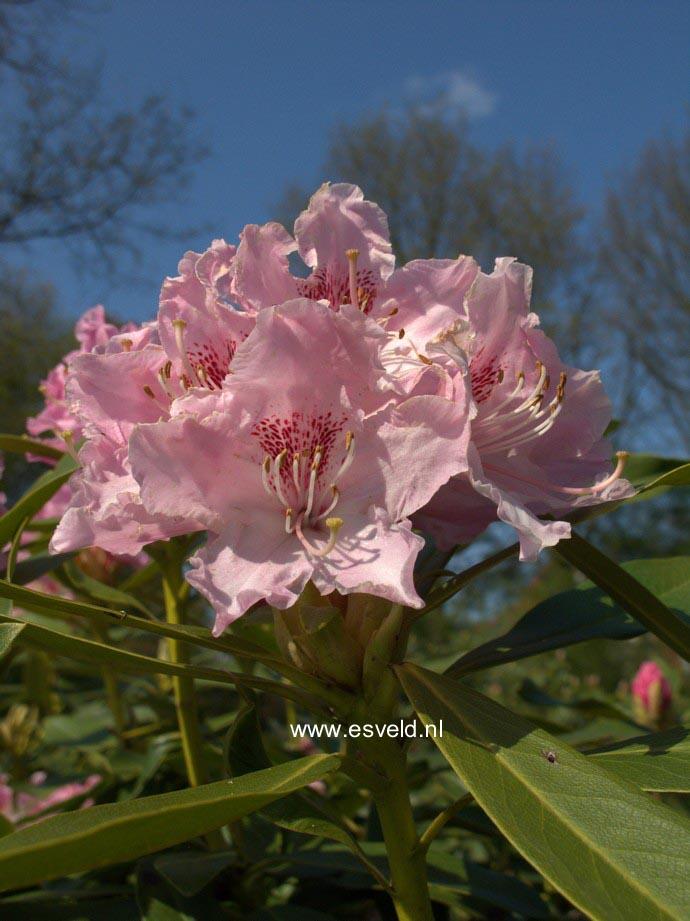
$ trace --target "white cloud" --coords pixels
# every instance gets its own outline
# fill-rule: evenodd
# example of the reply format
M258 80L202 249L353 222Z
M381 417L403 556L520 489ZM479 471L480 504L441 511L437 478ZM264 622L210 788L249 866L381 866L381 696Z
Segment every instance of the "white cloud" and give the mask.
M405 81L404 90L407 97L416 104L427 110L451 115L463 113L470 118L479 118L491 115L497 105L497 96L472 77L460 71L449 71L425 77L419 76L410 77Z

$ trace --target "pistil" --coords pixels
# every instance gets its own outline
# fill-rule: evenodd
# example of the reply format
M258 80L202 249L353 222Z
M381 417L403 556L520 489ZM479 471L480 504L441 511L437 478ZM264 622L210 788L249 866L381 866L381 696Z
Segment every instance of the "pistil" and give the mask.
M343 523L343 519L335 517L326 519L326 524L330 532L329 540L325 547L321 548L315 547L304 535L302 529L302 523L305 516L302 512L298 517L295 526L295 531L298 538L306 550L313 556L322 558L327 556L334 548L337 541L338 532Z
M194 386L196 382L200 383L189 359L184 340L184 334L187 325L184 320L179 318L172 321L172 323L175 333L176 346L184 368L189 380L190 385Z
M359 309L360 305L357 287L357 262L360 252L358 249L349 249L345 251L349 262L349 286L350 300L353 306Z

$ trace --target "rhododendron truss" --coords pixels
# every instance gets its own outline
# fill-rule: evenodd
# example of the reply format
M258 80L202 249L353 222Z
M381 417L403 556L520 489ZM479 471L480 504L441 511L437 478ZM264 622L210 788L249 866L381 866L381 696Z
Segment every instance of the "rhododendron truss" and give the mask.
M238 350L223 389L177 401L172 420L138 426L130 441L130 458L145 507L153 514L172 514L202 522L213 535L206 549L192 558L188 580L211 600L217 613L216 633L261 599L280 609L294 604L310 578L322 594L367 592L415 607L423 605L412 584L413 562L424 541L412 533L408 516L426 503L451 476L466 470L466 445L469 432L468 403L423 395L402 400L388 386L379 357L386 338L380 327L349 306L336 314L324 304L298 299L261 312L254 331Z
M204 253L186 252L144 323L116 327L95 307L76 324L78 346L44 381L45 408L26 422L30 437L0 436L0 447L48 463L38 483L0 512L0 653L13 704L0 729L0 888L26 888L62 874L95 905L99 882L90 872L131 861L103 890L136 885L136 905L168 903L193 918L222 915L258 918L286 907L299 916L315 907L314 865L338 917L380 917L387 893L401 921L431 921L459 908L459 916L562 917L577 911L594 918L680 917L690 845L679 814L646 795L689 792L673 730L647 743L640 730L665 730L679 706L673 662L690 654L684 560L635 560L621 567L576 533L578 522L613 510L637 493L625 477L627 456L607 441L612 411L598 372L568 366L531 309L532 269L511 257L499 257L489 273L468 255L395 264L386 215L354 185L321 185L289 231L276 222L249 225L233 240L214 239ZM563 690L604 685L598 673L568 685L561 647L587 640L639 636L646 630L670 648L647 653L663 662L673 685L650 659L628 688L630 665L612 701L557 699ZM490 583L491 601L504 599L512 612L540 601L502 636L494 636L499 619L441 607L476 577L517 554L527 562L555 554L596 584L576 587L565 566L543 568L565 592L543 601L545 579L525 590L525 578ZM627 474L649 492L687 482L687 468L638 456ZM550 711L538 726L492 699L505 690L494 669L507 663L517 670L507 684L532 706L546 701ZM282 831L257 866L244 816L256 811ZM336 733L289 736L286 725L316 717ZM65 810L92 790L100 805L33 824L39 813ZM374 880L349 892L352 854ZM490 527L517 536L518 543L490 553ZM36 789L46 770L66 782L46 797ZM409 640L416 663L428 654L445 675L404 662ZM422 738L424 725L448 765L434 763ZM456 819L459 832L444 853L435 841ZM388 858L361 843L373 828ZM325 864L309 864L321 847L314 837L329 839ZM501 864L473 871L466 853ZM672 842L674 859L660 864L659 841ZM547 667L556 676L546 694L536 679ZM429 889L427 856L443 876ZM407 759L414 760L415 798L410 797ZM69 712L82 684L88 703ZM518 664L540 652L535 672ZM573 866L591 869L584 887ZM182 844L188 851L149 857ZM61 674L70 657L80 668Z

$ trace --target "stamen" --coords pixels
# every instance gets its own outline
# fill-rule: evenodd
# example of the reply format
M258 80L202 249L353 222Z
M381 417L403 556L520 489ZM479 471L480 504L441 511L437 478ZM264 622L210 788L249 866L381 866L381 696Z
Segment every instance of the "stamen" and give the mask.
M488 415L481 420L484 423L495 418L497 414L501 412L505 407L509 405L520 392L524 384L525 376L523 371L520 371L517 376L517 382L515 387L509 396L505 399ZM503 380L503 375L500 382Z
M306 520L308 518L312 509L319 464L321 459L321 454L318 450L318 448L311 466L311 470L308 491L307 503L304 514Z
M625 467L626 462L629 456L628 451L619 451L616 453L617 463L616 467L609 477L597 484L587 487L578 488L574 487L559 487L557 491L572 495L584 495L592 493L596 494L601 492L621 477Z
M267 454L262 464L262 480L263 486L266 492L271 496L275 495L272 489L271 489L268 477L271 463L271 458Z
M629 455L627 451L619 451L616 455L618 459L617 465L612 474L603 481L592 486L584 487L564 487L539 481L519 475L512 471L490 464L483 464L485 469L489 469L516 480L551 491L571 495L582 495L595 494L603 491L620 477L624 469L626 461Z
M215 389L214 385L210 382L206 374L204 367L200 364L197 364L196 371L197 377L202 386L204 386L210 389Z
M175 398L168 386L164 371L164 369L160 369L157 375L158 379L160 383L161 387L168 398L172 401Z
M300 462L300 453L294 453L293 458L293 463L292 467L293 473L293 479L297 492L299 493L301 489Z
M124 338L120 340L123 351L128 352L130 351L133 345L133 341L128 338Z
M355 442L354 433L349 430L346 434L345 446L346 450L346 456L342 463L340 468L336 474L333 481L334 483L344 475L351 465L354 457L355 449Z
M288 507L288 503L283 493L281 479L281 469L286 456L287 456L287 449L283 449L275 458L273 464L273 470L275 489L276 493L282 504L286 507Z
M172 361L168 360L164 366L163 371L165 378L169 380L171 378L172 370Z
M190 362L184 342L184 334L187 324L183 319L178 318L172 321L175 333L176 344L181 360L190 382L190 386L194 386L194 382L198 380Z
M81 464L74 445L74 437L72 431L67 430L60 433L60 437L64 440L67 451L74 460L81 465Z
M329 529L330 533L330 537L326 546L322 548L318 548L311 544L304 535L302 529L302 524L304 517L304 513L301 513L298 517L294 527L298 538L304 547L312 556L321 557L325 557L334 549L337 539L338 532L343 523L343 519L339 518L328 518L325 522Z
M361 252L356 249L347 249L346 254L349 261L349 287L350 301L356 308L360 308L357 286L357 260Z
M334 483L331 484L332 495L333 497L331 502L326 509L313 519L314 522L318 521L327 516L336 506L339 500L339 491Z
M169 412L169 406L165 406L156 396L154 392L150 386L146 385L143 388L143 389L147 396L151 398L162 411L167 415Z
M534 409L510 428L501 430L496 422L493 433L495 439L480 443L481 451L496 451L509 449L528 442L542 435L551 428L561 408L561 404L553 400L548 409L548 416L546 409L535 412ZM542 418L538 425L534 426L533 421Z
M540 373L540 375L537 383L531 394L518 406L512 411L516 413L527 407L541 392L546 376L546 368L541 361L537 360L537 369Z
M285 513L285 527L286 533L292 533L294 529L292 518L293 510L290 508L286 508Z
M403 339L405 336L405 332L404 328L402 328L399 330L398 337L399 339Z

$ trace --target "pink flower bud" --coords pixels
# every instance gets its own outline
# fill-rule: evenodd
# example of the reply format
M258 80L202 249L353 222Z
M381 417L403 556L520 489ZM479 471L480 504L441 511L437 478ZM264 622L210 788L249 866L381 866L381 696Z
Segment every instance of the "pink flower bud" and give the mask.
M631 688L637 716L642 723L658 723L670 708L672 697L670 684L657 664L652 661L645 661L640 666L632 682Z

